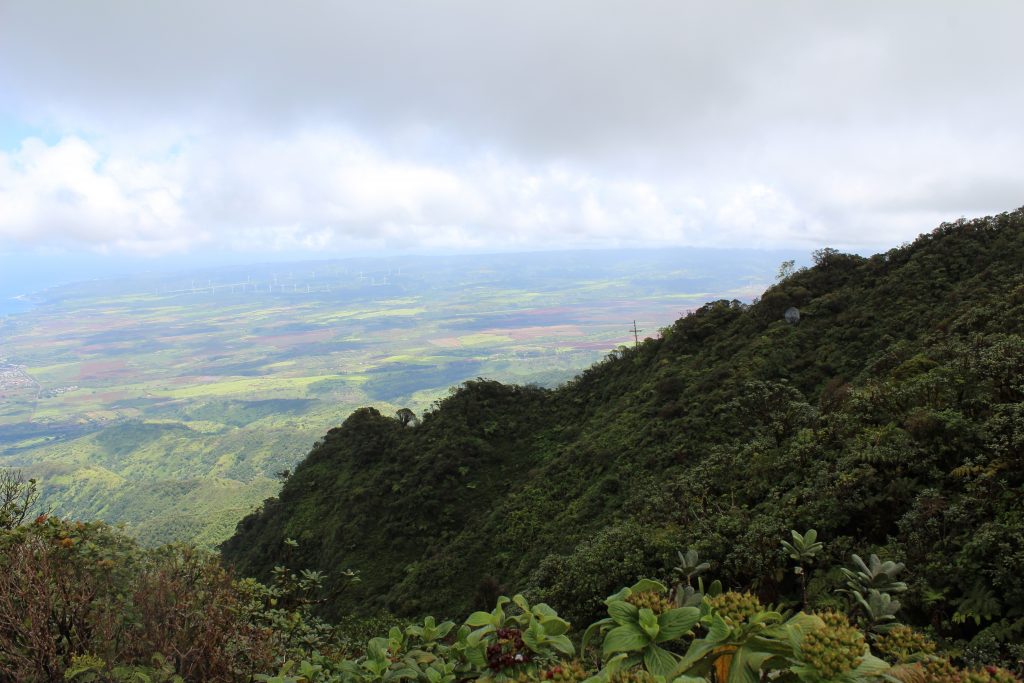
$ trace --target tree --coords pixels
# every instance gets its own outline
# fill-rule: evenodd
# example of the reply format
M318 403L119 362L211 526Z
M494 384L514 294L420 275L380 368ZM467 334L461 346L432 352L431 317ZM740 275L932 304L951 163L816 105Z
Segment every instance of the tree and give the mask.
M0 529L12 529L22 524L38 500L40 493L35 479L25 479L21 471L5 469L0 471Z
M828 267L843 254L840 251L834 248L828 247L812 251L812 260L816 266Z
M401 408L396 413L396 417L402 426L416 426L419 421L416 415L411 409L405 408Z

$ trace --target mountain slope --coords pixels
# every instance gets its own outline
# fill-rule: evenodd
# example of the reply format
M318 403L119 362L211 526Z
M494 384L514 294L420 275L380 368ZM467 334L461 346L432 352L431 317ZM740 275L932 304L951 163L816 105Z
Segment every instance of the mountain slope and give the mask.
M773 286L752 307L725 300L709 304L634 348L623 347L557 390L507 386L483 380L467 383L442 400L412 429L367 407L355 413L318 443L280 492L243 521L221 552L242 571L265 577L278 560L331 572L348 567L362 571L362 586L331 604L332 611L383 606L402 613L464 611L501 589L528 589L579 619L591 618L607 593L642 574L664 574L678 548L697 547L728 585L750 585L769 601L794 581L778 541L792 528L816 528L827 541L828 564L845 562L851 552L875 552L907 562L911 576L904 612L952 633L1011 639L1024 624L1024 516L1024 211L944 225L913 243L867 259L822 249L814 265ZM838 578L812 574L810 592L823 600ZM798 306L800 322L786 323L783 312Z

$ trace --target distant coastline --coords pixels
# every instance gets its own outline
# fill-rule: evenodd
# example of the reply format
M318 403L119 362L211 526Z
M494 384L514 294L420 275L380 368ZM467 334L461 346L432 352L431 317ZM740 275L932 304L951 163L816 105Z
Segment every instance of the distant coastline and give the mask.
M27 312L33 308L36 304L26 295L22 295L0 298L0 316L10 315Z

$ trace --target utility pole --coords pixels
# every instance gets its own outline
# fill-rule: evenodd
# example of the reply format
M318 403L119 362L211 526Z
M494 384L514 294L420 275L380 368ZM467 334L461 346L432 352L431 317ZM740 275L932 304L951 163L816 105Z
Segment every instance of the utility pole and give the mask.
M635 348L638 348L639 344L639 332L641 332L644 330L638 330L636 321L634 319L632 330L634 334L635 344Z

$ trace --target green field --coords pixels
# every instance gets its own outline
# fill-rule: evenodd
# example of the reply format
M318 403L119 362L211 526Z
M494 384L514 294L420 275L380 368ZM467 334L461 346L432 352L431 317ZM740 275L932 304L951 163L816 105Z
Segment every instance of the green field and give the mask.
M94 281L39 292L33 311L0 319L0 466L20 467L43 481L47 503L59 514L122 523L148 543L183 538L214 545L228 535L239 518L280 486L275 474L292 467L325 432L358 406L374 405L386 413L406 406L420 413L453 385L479 376L520 383L557 384L624 343L633 343L632 321L648 336L710 298L752 298L769 283L783 254L765 252L670 250L653 252L585 252L462 257L413 257L261 266Z

